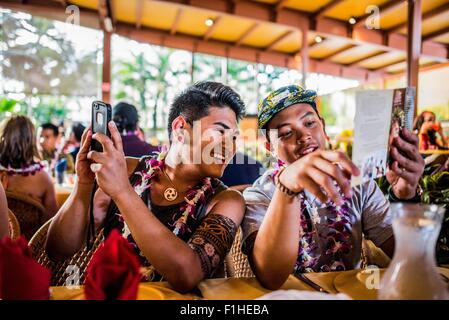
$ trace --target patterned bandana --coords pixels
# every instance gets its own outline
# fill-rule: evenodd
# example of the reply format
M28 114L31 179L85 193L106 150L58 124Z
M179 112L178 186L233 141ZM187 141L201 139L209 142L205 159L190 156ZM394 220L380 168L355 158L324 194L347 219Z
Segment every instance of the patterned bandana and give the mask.
M315 100L317 96L316 92L312 90L304 90L301 86L295 85L290 85L278 89L272 92L263 100L259 103L258 108L258 123L259 129L263 129L266 124L278 113L283 110L292 105L301 103L305 103L311 105L317 112Z

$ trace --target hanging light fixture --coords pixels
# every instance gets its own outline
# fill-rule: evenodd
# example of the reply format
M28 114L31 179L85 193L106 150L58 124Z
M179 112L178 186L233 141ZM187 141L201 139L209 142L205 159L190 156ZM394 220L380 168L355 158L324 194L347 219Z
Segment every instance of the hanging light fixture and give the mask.
M209 18L205 20L205 25L209 27L211 27L214 23L215 22L214 19L210 18Z

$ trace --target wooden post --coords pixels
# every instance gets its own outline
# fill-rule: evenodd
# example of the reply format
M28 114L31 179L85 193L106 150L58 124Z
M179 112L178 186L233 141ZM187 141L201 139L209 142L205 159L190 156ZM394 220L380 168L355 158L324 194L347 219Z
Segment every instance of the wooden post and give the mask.
M421 4L421 0L408 0L408 19L407 26L408 24L407 41L407 86L414 87L416 88L415 105L415 112L414 116L416 117L417 113L418 99L418 85L419 65L419 61L421 50L421 25L422 15Z
M102 76L102 100L105 102L110 103L111 81L111 54L110 56L111 50L111 33L103 31L103 66L102 71L103 69Z
M306 88L306 79L308 71L309 60L308 51L308 38L307 31L308 33L308 28L301 28L302 44L300 54L301 52L302 72L302 84L303 88Z

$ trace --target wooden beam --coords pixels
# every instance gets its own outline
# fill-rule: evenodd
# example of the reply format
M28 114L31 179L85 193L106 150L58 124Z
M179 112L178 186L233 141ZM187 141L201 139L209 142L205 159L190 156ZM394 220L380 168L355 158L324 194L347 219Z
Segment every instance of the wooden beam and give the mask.
M198 52L208 54L253 62L276 65L276 66L294 68L297 66L294 55L285 53L264 50L251 47L243 46L238 47L234 46L230 47L228 42L220 41L211 39L207 41L197 37L182 35L172 35L168 32L149 28L144 26L139 31L133 25L124 23L118 23L116 27L116 33L122 36L127 37L140 42L150 43L156 45L162 45L172 48ZM310 63L308 68L308 72L318 72L339 76L342 69L347 77L361 80L365 79L366 74L382 76L383 72L374 72L367 69L356 67L346 67L335 63L329 62L324 63L318 60L308 58Z
M67 1L65 0L55 0L58 2L62 5L62 7L66 8L67 6Z
M447 63L440 63L433 61L429 61L424 64L420 64L419 68L419 72L429 71L430 70L438 68L441 66L447 65ZM386 74L391 74L389 75L396 74L401 74L406 73L406 66L402 69L400 69L396 71L388 71L385 69Z
M144 3L142 2L145 0L136 0L136 28L139 29L141 28L142 23L142 19Z
M17 2L15 2L0 0L0 7L9 9L17 11L25 12L33 15L55 20L65 22L68 16L58 3L46 1L45 3L40 3L24 4ZM81 7L79 7L80 11L80 24L86 27L88 27L97 29L101 28L99 26L98 11Z
M289 0L280 0L280 2L279 0L277 4L276 2L275 10L278 11L282 10L283 9L285 5Z
M343 47L333 52L325 57L319 60L322 61L331 61L332 59L333 58L339 54L349 50L358 46L354 44L350 44L348 45Z
M381 51L370 54L361 58L355 60L348 64L345 65L350 67L360 63L366 60L382 55L388 52L388 51L381 50Z
M395 61L390 62L378 68L372 69L374 70L381 71L379 70L384 70L393 65L399 64L400 63L406 61L406 59L402 58L400 59L399 59Z
M362 37L350 39L339 31L347 30L347 23L323 17L318 19L317 28L313 30L320 34L323 38L338 39L343 39L351 43L360 45L365 44L372 44L384 51L398 50L405 51L406 46L392 49L379 42L378 38L381 38L381 32L374 30L367 30L363 28L359 28L361 32L367 32ZM54 2L33 0L31 3L25 4L10 1L0 0L0 6L55 20L65 21L67 16L58 3ZM241 0L236 2L235 15L241 17L248 19L255 24L269 21L269 11L273 10L273 6L261 5L252 1ZM278 24L294 28L300 28L298 26L309 21L306 14L288 9L282 9L278 15ZM438 43L427 41L423 43L423 49L427 48L427 54L422 54L421 57L427 57L435 60L439 62L444 62L448 61L448 48ZM205 8L216 11L217 13L226 14L226 9L220 9L222 4L226 4L225 0L190 0L189 2L191 7ZM98 18L98 11L79 7L81 15L80 24L83 26L99 29ZM161 0L170 3L174 3L182 9L189 6L178 3L181 0ZM242 60L247 60L245 55L237 57ZM274 56L272 51L260 55L264 57L269 53ZM315 69L311 59L311 70ZM438 47L439 50L433 51L433 47ZM281 65L286 65L284 60ZM198 40L197 36L192 38ZM158 45L163 45L162 41ZM247 50L250 48L243 48Z
M384 3L385 4L379 6L379 12L380 16L384 15L388 13L396 10L401 7L406 0L391 0ZM366 13L366 14L362 16L357 18L358 21L354 24L354 27L359 27L365 24L366 19L372 15L372 13Z
M105 30L108 32L112 32L114 28L115 20L112 7L111 0L99 0L98 7L98 11L100 20L100 24L103 30Z
M258 28L259 24L260 23L256 22L246 30L237 41L236 40L235 46L239 46L251 35L254 30Z
M449 11L449 2L448 2L438 6L438 7L424 13L423 13L422 17L422 21L428 20L432 18L441 14L443 14ZM395 26L385 31L388 33L394 33L398 32L405 27L407 27L407 19L406 21Z
M345 0L333 0L323 6L315 12L313 14L314 18L318 18L323 16L329 11L337 6L343 2Z
M286 38L291 35L294 31L295 30L288 30L282 34L269 44L265 49L266 51L270 51L272 50L280 43Z
M111 33L103 31L103 49L102 82L102 100L108 103L110 102L111 82Z
M390 51L397 50L406 51L406 47L405 42L403 48L390 48L383 43L383 32L380 30L370 30L363 28L356 28L359 30L354 30L352 37L348 37L348 22L325 17L318 17L314 23L315 27L309 29L309 31L313 31L327 38L344 39L351 43L376 45L381 49ZM255 23L272 22L272 16L275 9L272 5L255 1L242 0L234 2L235 8L234 16L244 18ZM307 13L285 8L276 13L276 23L282 26L299 29L300 24L305 23L313 25L309 22L313 21ZM183 8L196 8L212 10L220 14L227 14L227 2L230 0L190 0L190 6L180 4L180 0L160 0L158 1L175 4ZM390 7L392 2L397 5L399 1L402 2L406 0L391 0L384 5L379 7L387 11ZM447 48L445 48L445 54L441 55L436 55L432 54L429 56L447 60Z
M312 43L308 43L308 47L309 51L315 49L320 46L323 45L323 41L324 43L327 39L321 36L319 36L323 39L322 40L321 42L318 42L314 40L313 41Z
M208 40L211 36L214 31L217 27L219 23L223 16L217 16L219 17L215 19L213 25L209 27L206 33L203 38L204 40Z
M302 28L301 31L301 41L302 45L300 53L301 55L301 59L302 69L301 67L302 75L302 85L305 89L306 87L306 81L309 69L309 53L308 32L308 28Z
M418 86L419 68L419 63L421 48L421 18L422 14L421 7L421 0L408 0L408 20L407 51L407 87L415 87L416 91L415 100L415 118L417 114Z
M449 33L449 27L445 27L445 28L438 30L435 31L425 35L422 37L422 41L426 41L431 40L438 37L446 34Z
M170 32L170 34L175 35L177 31L178 26L183 12L183 8L178 8L175 18L175 19L173 23Z

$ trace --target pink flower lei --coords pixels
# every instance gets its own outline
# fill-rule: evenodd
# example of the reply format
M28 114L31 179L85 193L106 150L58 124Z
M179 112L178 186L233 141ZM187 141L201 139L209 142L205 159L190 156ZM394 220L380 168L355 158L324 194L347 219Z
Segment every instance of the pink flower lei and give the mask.
M200 188L193 188L187 191L184 200L185 200L185 204L181 206L182 215L171 225L174 227L173 233L177 236L184 233L189 230L187 226L187 221L190 217L195 218L196 208L197 204L201 201L203 204L206 199L205 193L213 189L212 187L211 178L206 178L202 179ZM147 189L151 187L151 181L163 168L165 164L164 160L167 154L167 147L164 146L161 151L157 156L157 158L151 158L146 160L146 170L134 173L142 177L133 187L136 193L140 196ZM126 229L126 222L125 227Z
M40 162L32 162L31 164L24 166L20 168L14 168L10 166L6 167L0 164L0 171L4 171L9 175L19 175L26 176L33 175L40 171L44 168L44 165Z
M313 251L318 247L315 238L318 235L311 222L320 223L321 219L318 214L316 206L309 202L303 192L299 195L301 203L301 207L300 238L299 243L298 258L295 264L295 271L300 273L314 271L323 271L344 270L345 266L343 260L343 256L348 253L353 248L350 240L352 236L351 232L352 226L349 215L348 198L344 197L335 182L334 183L342 196L343 202L342 206L337 206L334 202L330 201L323 205L330 213L334 215L334 218L328 216L324 217L327 226L328 232L321 235L325 240L324 252L320 253L331 257L330 263L322 265L319 270L315 270L319 260L319 256L314 255ZM286 164L279 158L275 166L273 180L280 170ZM310 213L311 217L306 217L305 213L306 209Z

